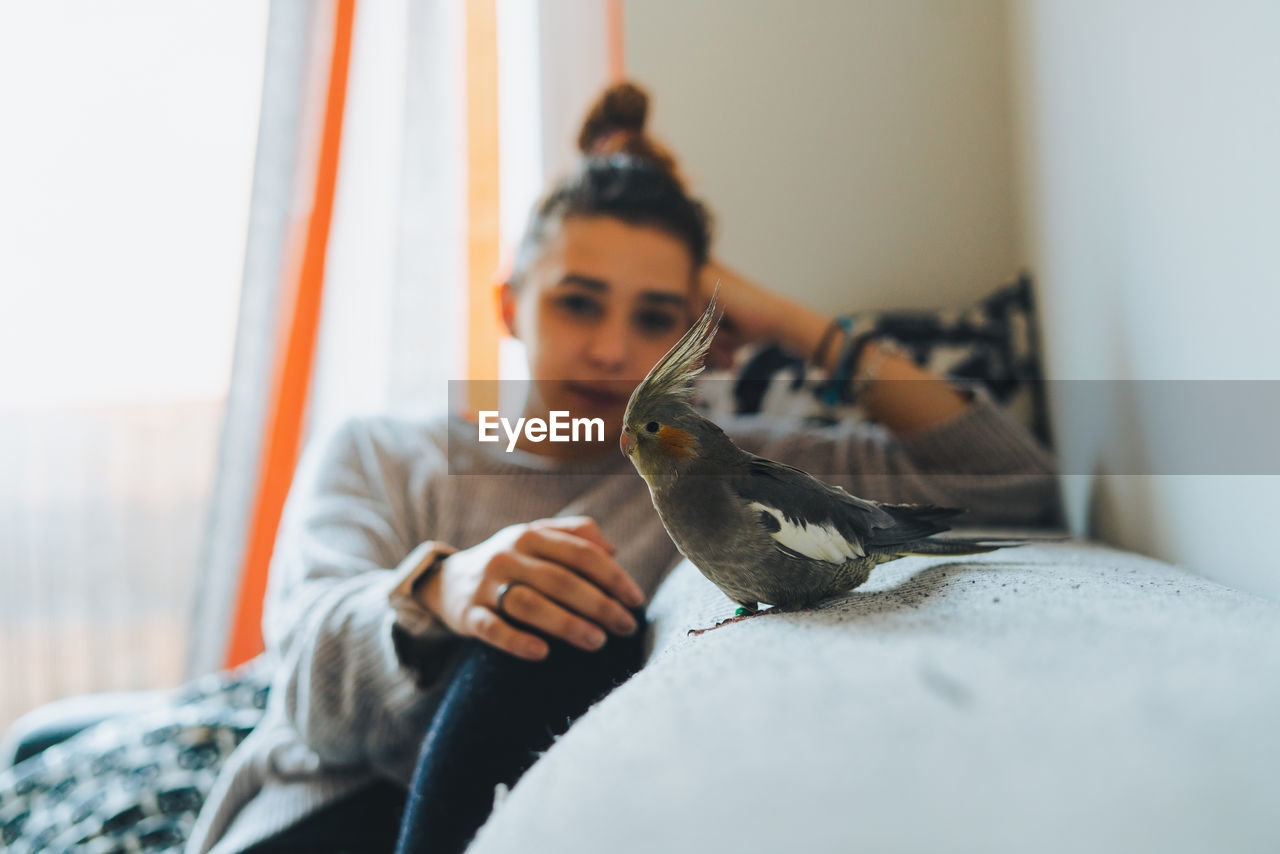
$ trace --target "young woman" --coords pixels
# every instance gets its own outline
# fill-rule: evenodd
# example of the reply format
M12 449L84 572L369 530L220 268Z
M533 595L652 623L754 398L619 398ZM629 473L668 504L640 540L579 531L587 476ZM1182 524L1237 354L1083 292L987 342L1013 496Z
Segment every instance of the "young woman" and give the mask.
M1058 503L1053 458L982 393L963 393L873 341L851 352L827 319L711 261L709 215L686 191L670 157L643 134L647 98L632 86L606 92L582 129L580 167L553 187L534 213L500 298L503 322L526 346L531 383L522 412L503 415L547 418L555 410L604 420L604 442L480 443L476 425L456 416L431 424L388 419L357 419L308 451L295 481L274 554L264 624L268 655L277 668L265 719L228 760L200 817L190 852L461 850L489 812L496 783L511 784L570 719L640 666L644 603L680 557L659 523L644 483L618 449L621 418L630 391L700 313L715 283L737 341L771 338L836 370L842 354L866 410L883 428L850 423L819 430L748 418L724 426L743 448L806 468L867 498L967 506L967 521L1018 524L1052 520Z

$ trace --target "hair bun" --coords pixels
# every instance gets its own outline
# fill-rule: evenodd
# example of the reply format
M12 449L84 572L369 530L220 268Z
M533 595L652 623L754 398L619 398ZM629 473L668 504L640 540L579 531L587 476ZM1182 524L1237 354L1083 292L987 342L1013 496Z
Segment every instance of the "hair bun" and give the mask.
M645 133L650 98L644 90L630 82L621 82L608 87L593 105L584 121L578 140L579 149L584 155L605 157L617 154L626 154L649 161L663 170L683 186L673 155Z
M649 98L646 92L628 81L609 86L592 106L585 120L578 139L578 145L581 152L588 155L602 153L596 149L620 131L638 135L643 134L648 112Z

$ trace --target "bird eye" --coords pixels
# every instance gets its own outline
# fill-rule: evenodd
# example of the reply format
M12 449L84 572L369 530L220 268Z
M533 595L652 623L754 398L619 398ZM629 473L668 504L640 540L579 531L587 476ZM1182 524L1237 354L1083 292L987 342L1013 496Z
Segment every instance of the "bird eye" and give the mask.
M645 426L645 430L650 433L655 433L659 431L660 425L655 421L650 421Z

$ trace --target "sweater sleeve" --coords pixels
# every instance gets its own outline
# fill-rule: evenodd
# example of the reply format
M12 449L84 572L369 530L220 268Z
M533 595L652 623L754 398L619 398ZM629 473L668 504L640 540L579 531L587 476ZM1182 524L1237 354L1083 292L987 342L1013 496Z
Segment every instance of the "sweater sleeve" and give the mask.
M845 488L854 495L884 502L924 503L967 508L967 513L954 520L961 525L1060 525L1062 516L1057 459L993 401L988 391L979 387L971 390L969 409L929 428L898 434L877 423L854 421L828 427L796 428L794 423L771 419L739 418L724 428L746 450L799 467L822 479Z
M279 664L271 696L308 746L326 763L400 769L405 756L416 757L432 692L401 661L393 634L398 620L392 597L423 567L424 549L414 539L407 497L410 466L365 422L353 420L340 427L332 437L307 448L290 492L273 555L264 610L264 639ZM455 639L442 627L418 618L411 630L419 659L424 653L443 661Z

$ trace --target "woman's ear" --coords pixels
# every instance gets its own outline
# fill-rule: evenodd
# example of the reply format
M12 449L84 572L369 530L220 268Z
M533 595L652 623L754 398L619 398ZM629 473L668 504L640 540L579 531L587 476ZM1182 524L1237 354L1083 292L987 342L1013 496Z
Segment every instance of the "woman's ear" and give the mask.
M503 281L497 287L497 295L502 322L509 335L518 339L519 335L515 324L517 300L517 295L515 289L510 281Z

